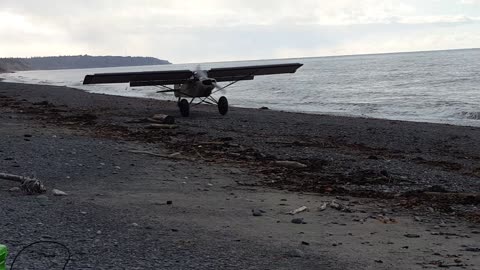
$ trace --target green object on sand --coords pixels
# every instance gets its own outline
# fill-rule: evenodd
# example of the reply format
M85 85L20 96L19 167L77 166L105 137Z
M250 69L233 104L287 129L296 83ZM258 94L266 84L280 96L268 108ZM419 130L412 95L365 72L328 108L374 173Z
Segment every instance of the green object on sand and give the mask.
M6 246L0 244L0 270L6 270L6 261L8 254L8 250Z

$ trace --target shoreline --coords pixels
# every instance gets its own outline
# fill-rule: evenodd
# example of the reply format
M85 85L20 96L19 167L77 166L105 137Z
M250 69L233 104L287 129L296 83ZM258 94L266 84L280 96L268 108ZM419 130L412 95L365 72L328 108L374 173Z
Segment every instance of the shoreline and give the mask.
M377 120L396 121L409 122L431 124L436 124L457 126L466 127L476 127L480 128L480 119L462 118L420 119L422 118L405 119L392 117L390 118L385 118L372 116L341 113L334 113L312 111L290 110L285 110L267 107L268 110L280 112L304 114L326 116L344 117L351 118L368 119ZM82 91L89 93L119 97L137 98L152 99L162 101L173 101L168 99L161 99L153 98L145 96L139 96L133 97L107 93L91 92L87 90L73 87L73 86L58 85L44 84L38 84L22 82L9 81L5 81L5 79L0 78L0 81L17 84L36 85L59 87L65 87ZM260 108L246 106L246 107L231 105L238 108L249 109L258 109ZM9 73L16 73L14 72L6 72Z

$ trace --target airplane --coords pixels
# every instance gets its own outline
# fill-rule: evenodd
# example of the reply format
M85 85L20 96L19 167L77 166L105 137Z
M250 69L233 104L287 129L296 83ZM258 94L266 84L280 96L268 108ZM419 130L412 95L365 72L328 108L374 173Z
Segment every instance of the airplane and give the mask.
M162 93L173 92L175 97L179 99L177 102L180 112L183 117L188 117L190 114L190 105L198 105L203 103L217 105L220 115L226 115L228 111L228 101L226 97L222 96L217 100L212 95L240 81L249 80L253 80L255 76L290 73L294 73L304 64L296 63L288 63L286 64L258 65L237 67L213 68L207 71L198 69L196 71L186 70L151 71L139 72L107 73L102 73L90 75L86 75L83 82L84 85L95 84L125 83L129 83L130 87L157 86L163 88L157 93ZM219 86L217 82L231 82L225 86ZM197 99L201 100L197 104L192 103Z

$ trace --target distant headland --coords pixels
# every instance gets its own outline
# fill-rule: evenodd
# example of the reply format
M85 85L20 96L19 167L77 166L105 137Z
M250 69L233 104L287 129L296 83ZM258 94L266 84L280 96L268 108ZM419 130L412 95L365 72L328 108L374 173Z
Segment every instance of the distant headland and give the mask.
M168 61L159 59L152 57L141 57L119 56L101 56L79 55L74 56L56 56L42 57L20 58L0 58L0 73L4 72L8 72L32 70L43 70L66 69L98 68L112 67L133 66L156 65L161 65L172 64Z

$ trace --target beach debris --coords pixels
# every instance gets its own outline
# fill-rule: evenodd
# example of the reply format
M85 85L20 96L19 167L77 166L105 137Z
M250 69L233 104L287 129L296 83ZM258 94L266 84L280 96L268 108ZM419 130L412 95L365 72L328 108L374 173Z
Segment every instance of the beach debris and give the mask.
M330 203L330 207L333 209L343 212L348 213L352 213L353 211L352 209L347 206L343 205L339 203L334 200Z
M46 189L42 182L36 178L32 178L16 175L4 173L0 173L0 179L2 179L10 181L19 182L20 184L20 189L24 192L30 195L46 193Z
M264 106L258 109L262 110L269 110L269 108L265 106Z
M326 202L324 202L318 209L319 212L325 211L327 209L328 203Z
M470 252L480 252L480 247L466 247L465 251Z
M18 187L14 187L10 189L9 188L9 192L19 192L22 190Z
M308 166L302 163L294 161L290 161L284 160L286 161L274 161L275 165L288 168L294 169L298 169L307 168Z
M301 243L302 245L306 245L306 246L310 245L310 243L305 241L302 241Z
M150 118L146 119L150 122L161 124L172 125L175 123L175 119L173 116L161 114L155 114Z
M68 194L67 193L62 191L58 189L53 189L52 192L53 195L56 196L68 196Z
M178 127L177 125L169 124L151 124L146 127L146 129L156 130L163 129L177 129Z
M389 217L382 215L378 215L376 219L385 224L396 224L397 222L397 220L393 218L389 218Z
M169 200L165 203L168 205L172 205L173 203L173 201Z
M300 207L289 212L286 214L295 215L309 210L308 209L306 206L301 206L303 207Z

